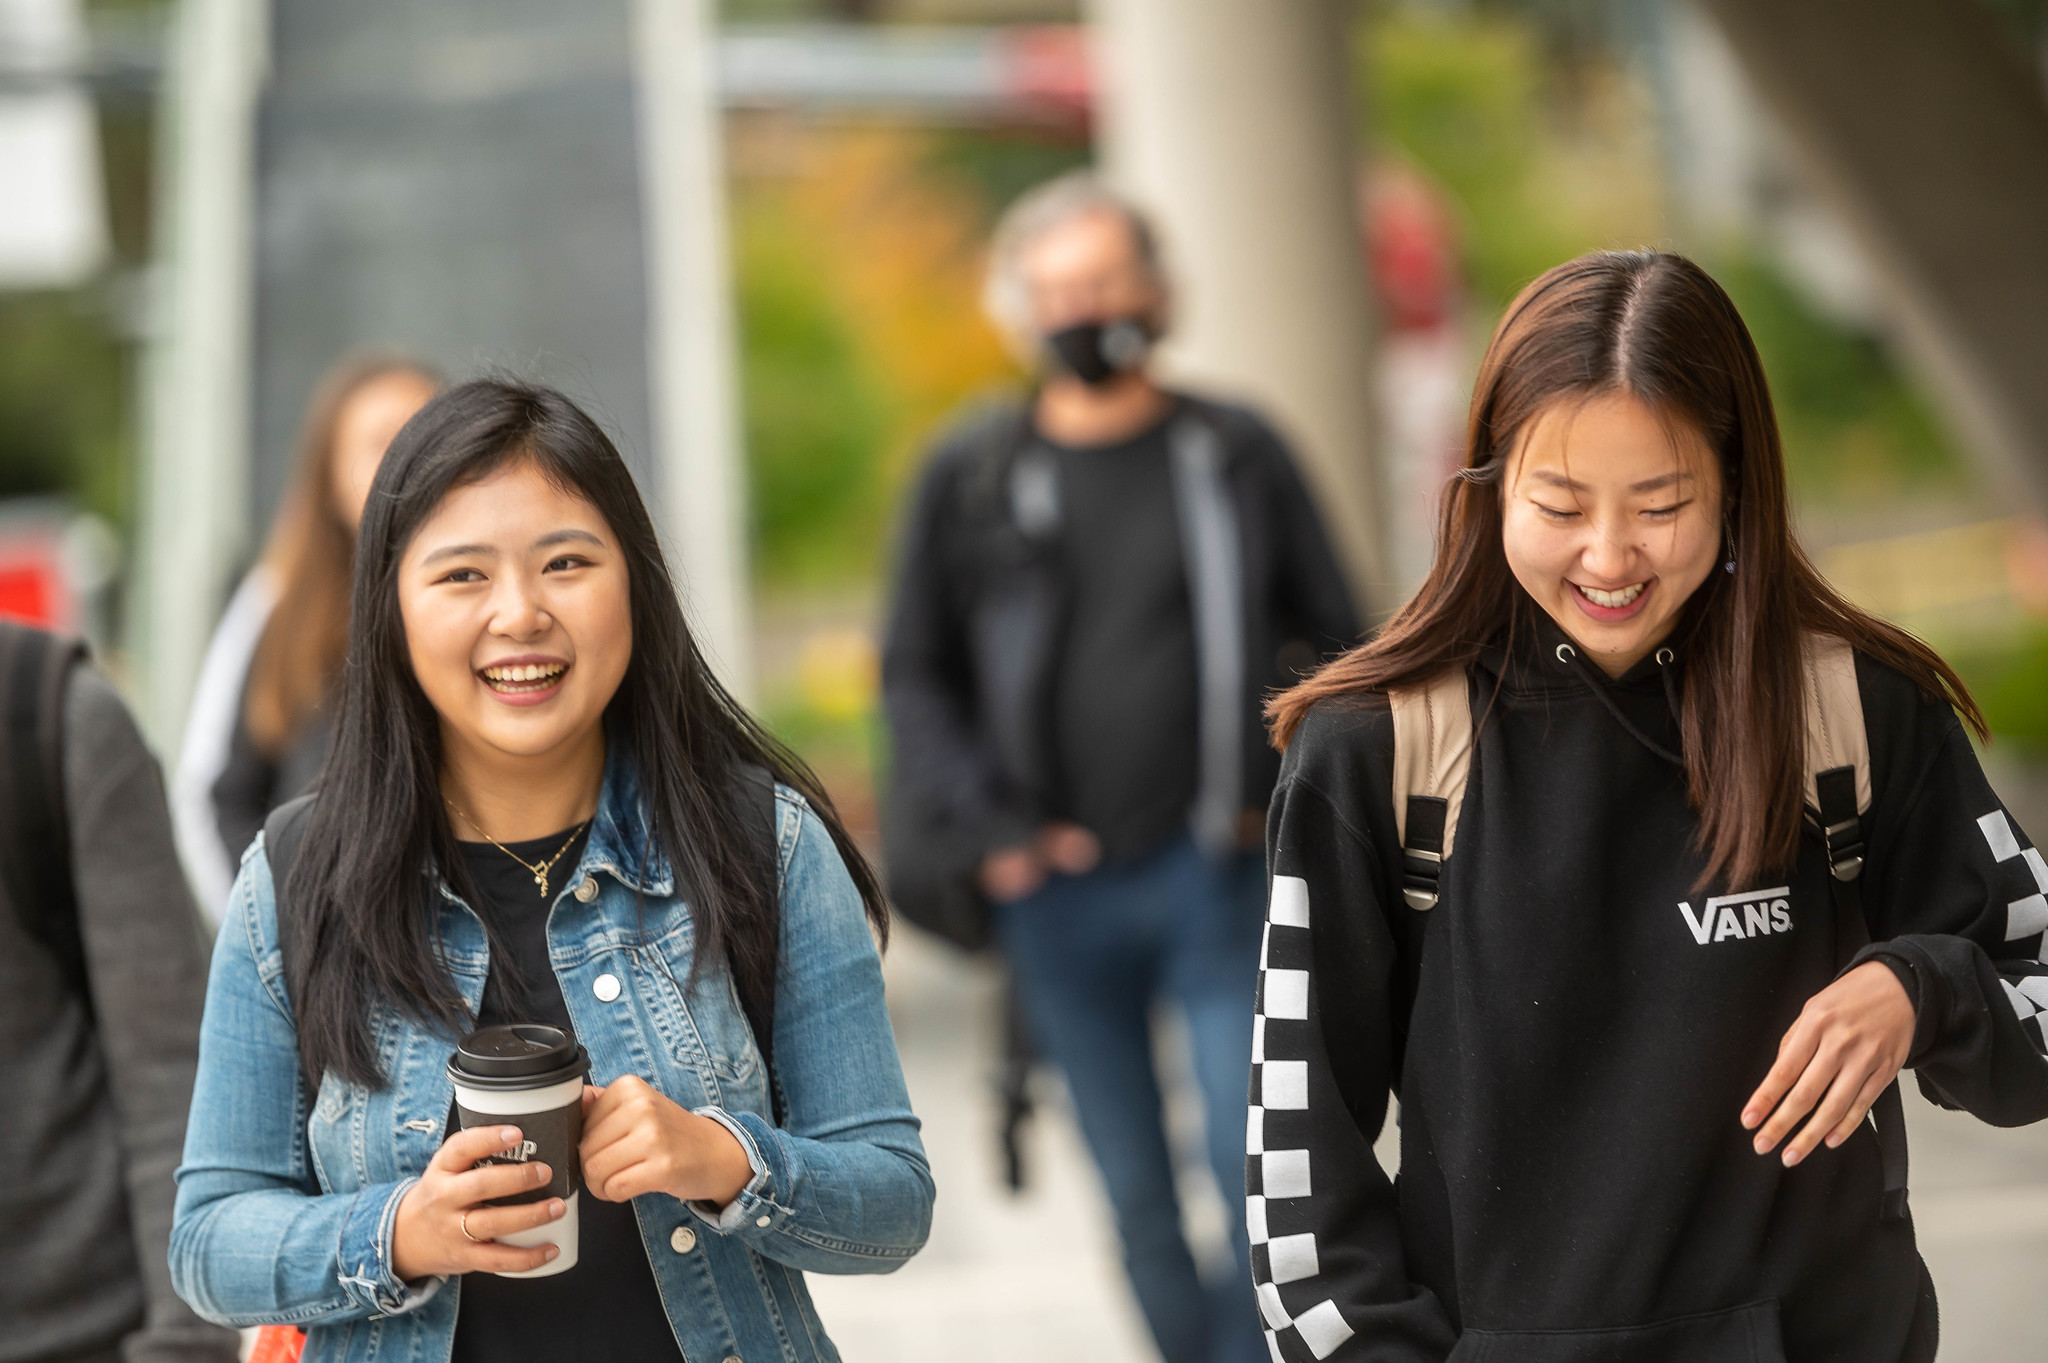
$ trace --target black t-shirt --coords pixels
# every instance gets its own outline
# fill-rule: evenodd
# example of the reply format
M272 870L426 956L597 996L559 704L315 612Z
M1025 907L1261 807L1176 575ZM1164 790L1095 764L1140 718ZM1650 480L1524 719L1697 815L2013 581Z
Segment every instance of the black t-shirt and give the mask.
M464 1276L451 1363L508 1363L606 1357L639 1360L683 1359L658 1291L631 1205L602 1201L585 1190L579 1199L579 1258L575 1267L548 1278L514 1279L476 1272ZM507 958L493 961L480 1010L479 1026L538 1021L574 1033L567 1007L548 957L546 927L551 904L571 882L588 835L587 826L554 864L545 898L531 872L489 842L461 844L479 901L473 906L491 927ZM555 855L568 836L567 830L550 837L506 845L529 864ZM560 901L565 916L586 910L572 895Z
M1065 814L1101 838L1106 860L1129 859L1153 850L1183 828L1198 787L1199 710L1197 649L1171 470L1170 417L1124 443L1090 448L1051 446L1059 461L1062 530L1060 552L1068 590L1068 617L1053 684L1053 731Z

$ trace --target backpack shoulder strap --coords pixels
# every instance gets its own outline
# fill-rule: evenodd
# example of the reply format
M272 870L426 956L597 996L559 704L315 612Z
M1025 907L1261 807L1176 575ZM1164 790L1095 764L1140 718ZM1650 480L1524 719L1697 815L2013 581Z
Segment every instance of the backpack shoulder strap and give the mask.
M968 423L959 436L962 462L956 486L958 509L974 521L988 516L1002 521L1015 518L1018 489L1014 486L1013 467L1017 456L1031 444L1031 402L992 404Z
M1442 863L1452 854L1458 817L1471 763L1472 722L1466 669L1460 665L1420 685L1393 688L1389 693L1395 739L1392 803L1403 854L1402 895L1413 908L1427 911L1439 901Z
M63 763L64 700L72 667L87 656L82 642L24 625L0 622L0 687L4 687L5 758L0 761L0 872L23 928L53 955L69 989L83 1002L89 1019L93 1014L71 868L71 847Z
M287 886L309 823L314 794L307 794L296 798L272 810L265 820L263 830L266 857L272 874L275 927L280 954L284 964L287 989L297 977L294 949L303 942L304 935L296 929L296 907L288 901Z
M1870 808L1872 797L1869 747L1852 650L1846 641L1827 635L1809 635L1804 642L1802 684L1805 731L1805 798L1821 818L1824 830L1847 819L1859 820ZM1831 865L1840 879L1853 879L1855 874L1836 867L1831 840Z
M737 775L743 795L743 816L756 835L757 874L763 878L764 900L779 945L779 838L775 779L769 769L753 764L742 764ZM766 998L748 998L746 991L740 991L743 1009L765 1067L770 1095L772 1120L779 1126L783 1119L784 1104L774 1061L774 1026L777 972L770 973Z
M1861 895L1861 878L1866 859L1864 824L1872 803L1869 745L1851 645L1831 635L1810 635L1804 640L1802 682L1805 723L1805 794L1821 832L1829 865L1838 965L1844 966L1872 939ZM1888 1223L1903 1220L1907 1212L1908 1150L1901 1094L1896 1079L1874 1101L1871 1111L1884 1179L1879 1216Z

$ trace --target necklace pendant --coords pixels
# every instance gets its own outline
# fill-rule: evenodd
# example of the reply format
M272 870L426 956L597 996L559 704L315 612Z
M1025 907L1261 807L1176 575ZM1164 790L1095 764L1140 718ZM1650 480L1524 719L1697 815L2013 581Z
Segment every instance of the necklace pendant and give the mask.
M534 877L541 896L545 897L548 892L548 878L545 871L535 871Z

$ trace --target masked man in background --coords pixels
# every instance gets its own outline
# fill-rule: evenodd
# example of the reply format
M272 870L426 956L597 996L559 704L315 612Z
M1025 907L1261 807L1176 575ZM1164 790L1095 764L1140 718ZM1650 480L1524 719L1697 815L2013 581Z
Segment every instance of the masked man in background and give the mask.
M882 666L893 759L884 818L892 894L907 915L967 943L988 932L1002 945L1037 1043L1061 1069L1113 1205L1132 1287L1167 1363L1252 1363L1266 1357L1250 1294L1242 1194L1247 1076L1263 897L1263 816L1279 761L1265 740L1261 699L1355 640L1360 626L1323 528L1293 463L1277 435L1250 411L1159 387L1147 370L1170 306L1153 231L1140 213L1090 176L1073 174L1025 194L997 228L987 296L995 320L1042 362L1042 380L1025 402L979 413L943 440L925 469L906 523ZM1163 1000L1184 1013L1203 1105L1208 1153L1229 1215L1236 1276L1204 1285L1182 1231L1153 1059L1149 1014Z

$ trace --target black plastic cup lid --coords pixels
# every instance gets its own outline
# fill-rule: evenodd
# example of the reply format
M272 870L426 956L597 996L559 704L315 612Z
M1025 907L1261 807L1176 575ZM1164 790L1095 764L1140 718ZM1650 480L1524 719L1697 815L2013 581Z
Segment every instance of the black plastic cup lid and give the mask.
M446 1066L451 1080L476 1089L510 1090L543 1088L585 1074L589 1070L586 1051L561 1029L543 1024L521 1023L480 1029L464 1038Z

